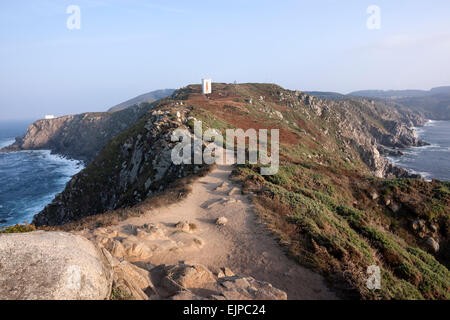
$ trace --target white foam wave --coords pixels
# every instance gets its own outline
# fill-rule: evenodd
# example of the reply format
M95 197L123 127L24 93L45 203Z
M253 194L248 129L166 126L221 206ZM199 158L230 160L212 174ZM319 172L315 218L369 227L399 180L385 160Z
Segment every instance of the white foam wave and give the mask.
M38 150L32 151L21 151L17 153L24 153L28 154L19 161L24 162L35 162L39 163L38 167L45 172L48 172L52 179L56 179L62 190L67 181L69 181L72 176L76 174L84 168L84 166L82 162L65 158L59 155L53 154L48 150ZM21 199L18 199L18 207L22 207L25 209L20 210L20 217L17 213L17 210L12 210L7 217L8 224L23 223L24 221L31 222L34 216L45 208L54 198L56 192L50 192L39 199L31 201L31 203L20 203Z
M387 157L387 158L391 163L396 164L400 162L400 158Z
M69 159L57 154L52 154L50 150L27 150L25 151L18 151L25 153L37 154L42 157L42 160L49 164L54 164L58 165L57 171L65 176L71 177L76 174L84 168L83 162L77 160ZM33 161L31 160L23 160L26 161Z
M83 163L77 160L69 159L57 154L51 154L51 152L47 150L43 150L45 151L41 151L42 157L43 155L43 160L52 165L56 165L55 171L62 176L59 180L62 184L65 184L69 178L75 175L81 171L84 167Z
M42 152L48 160L57 163L59 163L67 165L79 166L83 164L80 161L67 158L57 154L52 154L50 151L46 150Z
M409 170L410 173L419 175L424 179L427 181L431 181L432 180L431 178L432 174L428 172L424 172L412 170Z
M435 120L428 120L428 121L425 125L425 126L430 127L430 126L434 126L440 122L441 121Z
M20 219L24 221L19 221L19 223L23 223L26 222L31 223L35 215L42 211L54 198L54 194L49 194L38 202L35 203L31 206L27 207L25 211L23 216Z
M440 151L445 149L446 148L442 148L442 146L438 144L431 144L429 145L417 147L413 147L403 150L404 153L418 154L418 153L426 151Z

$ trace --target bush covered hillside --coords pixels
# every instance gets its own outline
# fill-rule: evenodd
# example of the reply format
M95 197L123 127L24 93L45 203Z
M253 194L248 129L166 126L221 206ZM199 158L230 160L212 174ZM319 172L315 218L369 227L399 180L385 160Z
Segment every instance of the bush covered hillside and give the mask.
M169 133L178 127L190 128L193 119L202 120L205 127L218 129L223 132L228 128L280 129L280 171L274 176L262 176L257 165L240 165L235 170L232 177L243 185L243 192L251 194L257 212L295 260L327 276L333 288L345 298L378 299L448 299L450 283L449 260L450 184L437 181L426 182L389 163L382 154L397 147L416 146L424 144L410 127L424 125L425 119L413 112L377 101L355 98L332 101L315 98L301 92L290 91L273 84L214 84L212 95L202 96L200 86L189 86L176 91L172 96L154 103L146 114L134 125L112 140L89 166L70 181L65 191L34 220L37 225L59 225L114 210L123 210L153 199L163 190L180 179L197 174L201 168L190 166L177 167L167 162L167 153L170 148ZM380 266L382 273L382 290L371 291L366 287L367 268L373 265Z

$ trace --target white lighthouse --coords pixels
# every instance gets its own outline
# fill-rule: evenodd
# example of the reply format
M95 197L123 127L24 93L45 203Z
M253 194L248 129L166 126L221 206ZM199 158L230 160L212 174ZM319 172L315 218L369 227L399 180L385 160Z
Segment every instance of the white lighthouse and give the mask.
M212 80L210 79L202 79L202 88L203 94L211 94L212 92Z

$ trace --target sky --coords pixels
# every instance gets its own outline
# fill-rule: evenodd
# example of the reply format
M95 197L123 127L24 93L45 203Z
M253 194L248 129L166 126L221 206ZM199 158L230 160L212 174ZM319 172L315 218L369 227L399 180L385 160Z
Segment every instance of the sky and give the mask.
M0 120L41 118L46 114L62 115L93 111L101 111L143 93L164 88L179 88L191 83L200 83L202 78L209 77L218 82L265 82L276 83L288 89L330 91L345 93L367 89L425 89L450 84L450 0L314 0L213 0L173 0L157 1L147 0L25 0L5 1L0 2ZM367 21L373 17L366 9L375 4L380 10L379 29L368 28ZM76 21L66 9L74 4L80 9L80 28L69 29L66 23Z

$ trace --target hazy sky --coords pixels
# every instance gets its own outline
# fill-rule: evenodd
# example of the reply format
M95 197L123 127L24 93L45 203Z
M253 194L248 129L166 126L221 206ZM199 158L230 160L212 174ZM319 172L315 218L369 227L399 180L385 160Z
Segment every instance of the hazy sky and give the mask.
M38 118L46 114L62 115L87 111L101 111L142 93L163 88L178 88L187 84L199 83L201 78L207 76L221 82L274 82L291 89L347 92L363 89L429 89L434 86L450 85L450 0L374 0L370 1L360 0L212 0L157 1L133 0L15 0L0 2L0 119ZM381 8L381 30L371 30L366 27L367 9L372 4ZM70 15L66 13L68 5L78 5L81 10L81 30L68 30L66 23Z

